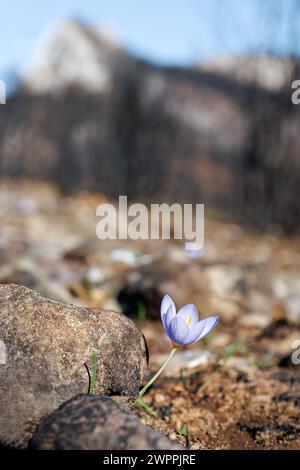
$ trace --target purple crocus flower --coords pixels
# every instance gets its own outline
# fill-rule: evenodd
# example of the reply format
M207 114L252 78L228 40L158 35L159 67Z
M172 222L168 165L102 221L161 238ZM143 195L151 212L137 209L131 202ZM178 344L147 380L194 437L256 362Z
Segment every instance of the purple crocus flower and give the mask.
M142 398L148 389L163 371L174 354L179 347L189 345L198 341L211 332L218 322L219 318L218 316L209 317L201 321L200 322L197 309L194 304L189 304L181 308L176 314L176 308L174 303L170 296L165 295L161 304L161 316L162 322L166 331L167 335L173 344L173 347L167 359L157 372L142 389L139 393L134 403L144 406Z
M175 346L184 346L192 344L203 338L208 334L209 334L219 321L219 316L212 316L200 321L199 318L197 308L192 304L185 305L176 314L176 308L174 302L169 295L165 295L161 304L161 316L162 322L168 337Z

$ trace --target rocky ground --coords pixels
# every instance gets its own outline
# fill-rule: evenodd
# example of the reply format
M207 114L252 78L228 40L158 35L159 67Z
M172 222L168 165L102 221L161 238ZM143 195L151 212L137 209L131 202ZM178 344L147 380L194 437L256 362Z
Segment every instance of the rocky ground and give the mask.
M99 241L95 235L96 224L95 207L106 199L100 195L83 193L71 197L61 197L54 188L45 184L2 182L0 186L0 284L20 284L55 300L78 306L80 319L85 309L104 309L120 311L130 316L142 331L148 344L150 363L147 370L141 341L137 335L135 348L141 347L141 354L132 368L139 371L143 384L168 355L169 345L159 319L159 304L165 292L172 296L178 306L194 302L203 316L219 313L221 320L216 330L199 344L177 352L165 373L145 396L145 406L130 410L145 424L183 445L193 449L232 448L249 449L300 448L299 408L300 404L300 366L291 362L292 354L300 343L300 240L272 234L257 234L226 221L206 216L205 248L199 257L190 258L180 243L169 241ZM41 411L46 415L61 403L61 392L67 401L75 394L86 393L85 371L78 372L76 368L82 357L82 364L93 347L98 326L91 317L82 329L69 312L63 330L51 324L51 315L46 325L59 340L58 354L66 353L56 370L48 355L50 342L40 341L37 351L45 351L44 363L35 357L36 349L29 349L37 367L31 377L22 377L22 382L34 398L36 419ZM57 399L53 409L47 407L41 397L36 398L32 390L38 391L36 376L46 362L58 383L52 385ZM97 391L113 396L119 393L114 377L109 377L111 384ZM17 325L7 323L16 353L22 342L14 341ZM33 304L29 303L32 316L38 322L39 308L34 312L33 306L41 302L33 295ZM18 327L25 328L28 312L24 307ZM50 381L42 391L43 397L52 392ZM67 372L74 381L67 386L63 377ZM9 312L9 295L5 301L5 312ZM33 332L43 338L42 328ZM21 416L25 409L14 407ZM33 431L27 422L26 434ZM74 328L73 335L67 333L67 328ZM128 379L126 375L124 388L128 389ZM76 359L67 355L71 349ZM6 432L2 421L1 435ZM130 321L126 328L135 328ZM46 383L40 374L41 385ZM132 380L140 380L133 373ZM7 380L13 380L8 372ZM107 354L97 350L98 355Z

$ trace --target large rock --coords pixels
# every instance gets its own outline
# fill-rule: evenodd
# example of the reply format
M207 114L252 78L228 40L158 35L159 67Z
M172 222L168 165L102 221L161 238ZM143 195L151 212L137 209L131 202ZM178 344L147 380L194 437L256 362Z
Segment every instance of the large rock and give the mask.
M42 418L52 412L65 401L78 394L86 393L88 388L88 377L85 362L92 373L91 359L94 350L97 357L97 377L94 393L109 395L122 399L125 395L130 399L137 394L147 363L146 344L141 333L131 320L116 312L104 310L91 310L61 303L44 297L26 287L10 284L0 286L0 338L6 346L6 364L0 364L0 443L25 445Z
M161 450L180 449L181 447L152 429L140 423L135 416L123 411L108 397L99 397L88 395L79 395L69 401L44 420L30 442L30 447L37 449L96 450L136 450L140 449L155 450Z

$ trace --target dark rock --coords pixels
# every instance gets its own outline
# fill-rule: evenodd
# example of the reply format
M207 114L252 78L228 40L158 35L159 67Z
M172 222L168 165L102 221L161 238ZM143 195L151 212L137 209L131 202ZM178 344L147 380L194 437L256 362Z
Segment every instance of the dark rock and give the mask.
M203 309L210 308L210 285L201 267L194 265L184 265L176 263L165 254L150 264L141 267L134 277L131 272L124 275L118 292L117 299L122 308L123 313L129 316L135 316L140 318L140 311L144 312L144 316L148 319L156 319L160 320L160 307L163 296L167 293L171 295L177 306L181 306L187 303L196 303L201 302Z
M89 240L72 249L66 251L63 256L64 259L68 261L75 261L81 263L88 263L89 257L91 256L95 256L95 253L99 252L100 244L99 240Z
M300 383L300 376L298 375L291 374L287 372L283 372L275 375L274 376L275 379L281 382L294 384L295 383Z
M294 405L300 408L300 396L299 392L285 392L281 394L274 397L273 398L274 401L277 402L290 402L294 403Z
M39 286L39 281L35 275L28 271L22 270L17 270L13 272L8 276L1 279L1 284L17 284L25 286L31 289L37 289Z
M30 447L36 449L90 450L94 449L117 450L136 450L140 449L159 450L180 449L180 446L148 427L140 423L136 417L123 411L109 397L99 397L88 395L78 395L60 407L43 421L30 442Z
M135 283L125 283L121 288L118 294L117 299L122 308L123 313L129 316L132 315L138 318L141 316L140 311L145 312L144 317L150 319L160 319L160 306L163 295L159 290L158 286L153 285L151 278L147 278Z
M277 320L274 321L265 328L260 334L257 339L260 339L264 337L268 337L270 338L275 337L278 332L281 328L287 326L288 324L288 322L285 318Z
M283 356L279 358L278 365L281 368L286 368L293 369L296 371L298 366L292 362L292 356L289 352L289 354Z
M0 365L0 443L5 444L16 442L24 445L41 419L67 400L78 394L88 392L88 377L85 362L91 374L92 370L92 353L96 352L97 362L97 377L94 393L130 399L137 395L147 362L145 341L141 333L130 319L113 311L101 310L91 310L61 303L44 297L39 294L24 287L15 285L0 285L0 339L5 342L7 359L6 364Z

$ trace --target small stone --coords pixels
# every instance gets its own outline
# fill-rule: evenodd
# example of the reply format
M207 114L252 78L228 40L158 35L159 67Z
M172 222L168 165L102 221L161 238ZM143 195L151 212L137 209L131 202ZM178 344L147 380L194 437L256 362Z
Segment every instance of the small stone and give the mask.
M250 375L254 373L253 365L248 359L241 357L234 356L227 359L226 364L227 367L234 368L237 370Z
M110 252L109 259L113 262L117 263L119 262L132 267L136 267L144 265L146 265L152 262L152 256L147 254L141 254L133 250L125 249L117 249Z
M224 297L232 295L234 292L238 282L242 277L242 270L235 266L224 266L220 265L218 266L213 266L206 269L206 273L211 284L212 289L218 296Z
M270 317L265 314L263 312L259 313L252 313L246 314L239 319L239 323L244 326L249 327L265 328L266 327L270 324Z
M157 393L156 395L155 393L154 400L157 405L161 404L165 404L166 400L166 399L165 395L161 394L162 393Z
M103 271L99 266L95 265L92 266L91 265L85 274L85 280L90 283L96 285L102 282L103 281L105 276L104 275Z
M68 249L64 254L64 259L70 261L72 261L88 263L90 258L94 258L96 254L100 250L101 246L99 240L91 240L89 239L83 243L71 249Z
M135 416L121 410L110 398L87 395L78 395L61 406L43 421L30 442L30 447L34 449L77 450L170 450L182 449L179 445L171 441L157 432L139 422Z
M216 349L221 349L226 347L230 344L232 340L231 336L227 333L222 333L218 331L218 334L215 335L211 337L210 346L211 348Z
M170 361L166 369L166 373L172 374L179 371L184 368L188 368L189 369L207 365L215 362L215 356L211 352L207 350L193 349L184 349L182 350L178 350L174 356Z

